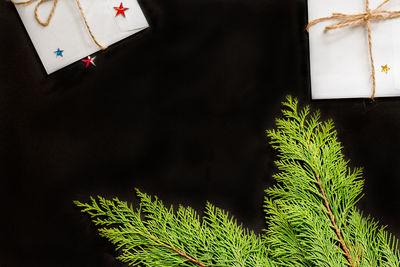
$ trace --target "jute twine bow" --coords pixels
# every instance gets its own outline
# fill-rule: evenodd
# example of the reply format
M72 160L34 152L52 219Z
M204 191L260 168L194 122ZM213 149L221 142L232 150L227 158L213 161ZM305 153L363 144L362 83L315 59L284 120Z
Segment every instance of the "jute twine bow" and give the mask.
M325 27L325 31L327 31L362 24L366 24L368 32L368 36L369 52L372 76L373 88L372 96L369 98L374 99L375 95L376 87L375 68L374 64L374 60L372 52L371 25L371 21L377 21L391 19L400 17L400 11L378 10L383 6L391 0L385 0L372 11L369 7L369 0L366 0L366 8L364 13L354 14L350 14L334 13L330 16L316 19L310 22L307 27L307 32L314 25L327 20L339 20L339 22L330 25Z
M35 8L35 17L39 24L43 26L48 26L55 12L58 2L58 0L40 0L37 4ZM49 15L46 21L41 20L38 14L38 10L40 6L44 3L49 1L53 1L53 6ZM97 40L92 32L90 27L88 23L82 7L79 0L76 0L77 5L83 18L88 31L92 39L95 43L101 50L105 50L107 47L102 46ZM14 0L11 0L12 3L16 5L25 5L30 4L36 1L38 0L30 0L22 2L18 2Z

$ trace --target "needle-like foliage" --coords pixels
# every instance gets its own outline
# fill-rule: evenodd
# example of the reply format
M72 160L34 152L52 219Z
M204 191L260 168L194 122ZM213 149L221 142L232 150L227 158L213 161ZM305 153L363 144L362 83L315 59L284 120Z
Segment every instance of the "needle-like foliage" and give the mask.
M156 196L154 200L149 196L137 190L137 195L141 202L139 208L135 210L125 202L123 202L116 198L111 201L100 197L91 199L91 203L83 204L75 200L75 205L82 208L82 212L88 213L96 225L100 226L99 234L112 242L121 253L118 259L133 266L139 265L148 266L260 266L272 266L267 257L267 251L261 238L248 230L244 229L232 218L225 212L208 203L202 220L193 209L180 206L175 213L172 207L166 208Z
M299 111L297 100L288 97L284 103L283 118L276 120L277 130L266 131L273 147L278 151L279 159L276 164L280 172L274 175L278 185L266 190L265 210L267 215L268 228L265 239L269 247L271 260L281 266L389 266L396 267L400 265L400 257L396 240L369 218L363 218L355 206L361 195L363 186L362 173L361 169L351 170L342 153L342 147L337 138L332 120L321 122L319 111L311 114L308 107Z
M283 117L276 121L277 129L266 132L273 146L278 152L277 166L280 172L273 176L278 183L266 191L267 196L264 205L268 227L263 236L259 236L237 224L235 220L225 212L208 203L202 218L192 209L180 206L177 211L166 207L157 197L153 198L137 190L140 206L136 209L119 199L107 200L101 197L91 199L91 203L74 202L78 207L91 216L92 220L99 228L100 235L106 238L115 245L119 254L118 259L133 266L214 266L218 267L299 266L329 266L333 267L346 266L365 266L400 267L400 257L397 240L371 218L362 216L356 205L361 196L363 185L361 169L351 170L342 153L342 148L331 120L321 122L319 111L311 114L308 107L299 110L297 100L289 97L283 103Z

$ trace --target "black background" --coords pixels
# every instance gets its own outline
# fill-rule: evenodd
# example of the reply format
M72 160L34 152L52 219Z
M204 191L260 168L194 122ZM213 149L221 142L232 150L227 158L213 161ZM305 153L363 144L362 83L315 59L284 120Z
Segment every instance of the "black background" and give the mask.
M12 3L0 1L0 149L1 165L0 266L122 266L114 257L113 247L97 235L95 228L73 205L72 200L88 201L89 195L117 196L130 202L136 202L133 188L138 188L152 195L156 194L168 204L190 205L201 212L207 200L227 210L246 226L259 233L264 226L262 203L265 188L273 183L271 176L276 170L273 164L275 153L266 142L265 130L274 127L274 118L280 115L280 103L288 93L296 97L303 103L322 110L324 118L334 118L347 157L351 160L351 166L365 166L365 196L359 206L366 214L370 214L400 237L400 166L399 162L400 128L400 98L379 99L373 103L363 99L311 101L309 76L308 37L304 29L307 21L306 0L141 0L141 6L152 27L97 54L97 67L86 69L80 61L47 77Z

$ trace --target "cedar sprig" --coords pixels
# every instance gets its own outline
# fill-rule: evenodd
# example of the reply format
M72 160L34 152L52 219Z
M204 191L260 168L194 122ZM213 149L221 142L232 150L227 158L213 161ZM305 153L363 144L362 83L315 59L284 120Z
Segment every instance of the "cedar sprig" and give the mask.
M349 169L349 162L344 157L341 144L337 139L337 135L332 120L321 121L319 111L311 114L308 106L299 111L297 100L289 96L284 103L283 117L276 120L277 130L266 131L272 145L278 152L278 159L276 163L280 173L273 175L277 182L275 186L266 190L265 208L268 226L265 239L270 248L269 254L272 261L279 265L290 266L400 266L400 258L397 245L398 241L392 237L381 227L370 218L363 218L355 206L361 197L363 185L361 168Z
M398 240L370 217L364 217L356 206L362 196L363 182L361 168L350 169L348 161L344 157L332 120L322 121L319 111L311 113L309 107L299 110L297 100L288 96L283 104L283 117L276 120L276 130L266 131L272 146L278 153L276 164L280 172L274 175L276 185L266 190L264 206L266 214L267 230L260 236L242 227L226 212L207 203L204 214L201 218L193 209L180 206L176 212L172 207L168 208L156 197L153 198L137 190L140 205L136 210L116 198L111 201L100 197L91 199L91 203L74 202L78 207L91 216L93 222L99 227L99 233L113 243L119 252L118 259L133 266L233 266L237 267L286 266L305 266L400 267L400 254L398 248Z
M115 245L120 254L118 259L133 266L139 265L150 266L272 266L266 255L267 251L261 237L242 227L226 212L207 203L203 219L190 207L186 208L181 205L175 213L172 206L168 208L156 197L152 198L136 189L137 196L140 200L140 206L136 210L131 206L117 198L109 201L98 195L97 199L91 197L91 203L83 203L75 201L76 205L82 209L81 211L90 215L94 224L100 227L99 231L100 235L106 238Z

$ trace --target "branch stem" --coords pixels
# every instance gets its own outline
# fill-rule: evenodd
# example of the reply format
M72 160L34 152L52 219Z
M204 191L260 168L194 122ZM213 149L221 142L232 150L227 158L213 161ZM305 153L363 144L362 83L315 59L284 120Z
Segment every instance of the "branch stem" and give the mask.
M202 267L206 267L208 266L199 261L182 252L170 245L168 245L162 242L155 237L136 230L135 227L131 226L134 229L141 235L146 237L152 240L160 245L172 250L181 256L194 263Z
M323 195L324 200L326 208L328 212L328 214L333 225L336 233L338 237L342 247L346 255L346 257L351 266L354 267L354 265L351 258L349 254L349 251L342 237L339 229L335 221L335 219L330 208L329 202L328 201L324 190L322 185L320 177L317 171L314 169L315 174L319 185L319 187Z
M190 261L197 264L198 265L203 267L207 267L207 266L199 261L194 259L187 255L183 253L171 246L166 245L166 247L167 247L174 251L181 256L184 257Z

